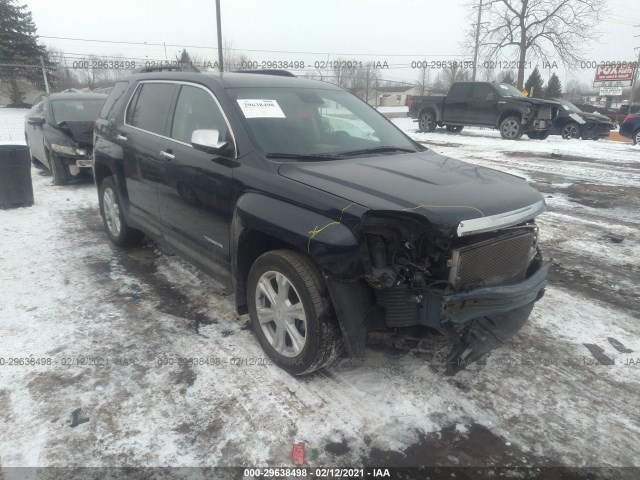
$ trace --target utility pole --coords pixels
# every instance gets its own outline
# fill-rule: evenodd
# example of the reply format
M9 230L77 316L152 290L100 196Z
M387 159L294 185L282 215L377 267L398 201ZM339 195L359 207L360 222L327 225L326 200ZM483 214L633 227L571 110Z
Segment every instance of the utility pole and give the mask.
M480 29L481 23L482 10L482 6L483 0L479 0L478 13L476 28L475 44L474 53L473 67L472 76L472 80L474 81L476 80L477 62L479 46Z
M217 27L217 39L218 47L219 65L219 69L220 73L223 73L223 57L222 44L221 23L220 0L216 0L216 5Z
M639 50L638 60L638 64L634 70L633 76L631 84L631 89L629 101L629 107L628 114L631 114L632 106L634 98L634 91L637 85L638 70L640 69L640 47L636 47L635 50ZM634 29L640 27L640 25L634 25ZM635 35L635 37L640 37L640 35Z
M40 58L42 69L43 76L44 80L45 88L46 93L49 94L49 85L46 70L43 56L40 56Z

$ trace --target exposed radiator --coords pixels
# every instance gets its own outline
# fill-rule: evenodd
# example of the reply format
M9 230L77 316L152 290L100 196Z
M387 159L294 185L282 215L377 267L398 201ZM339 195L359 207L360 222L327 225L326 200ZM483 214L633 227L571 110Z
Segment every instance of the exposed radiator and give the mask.
M449 276L449 281L457 289L477 288L484 286L495 286L516 283L525 279L527 270L536 248L536 231L531 231L515 233L460 248L452 251L452 255Z

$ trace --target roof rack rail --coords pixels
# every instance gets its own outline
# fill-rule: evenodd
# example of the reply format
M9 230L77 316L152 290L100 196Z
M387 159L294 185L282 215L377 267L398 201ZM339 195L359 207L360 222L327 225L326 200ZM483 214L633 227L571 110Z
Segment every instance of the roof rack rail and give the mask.
M179 63L177 64L161 65L149 67L143 67L134 71L133 73L148 73L152 72L173 71L181 71L201 73L199 72L201 71L192 64L181 64Z
M232 73L246 73L261 74L279 76L292 77L296 77L296 75L286 70L276 69L255 69L253 70L233 70Z

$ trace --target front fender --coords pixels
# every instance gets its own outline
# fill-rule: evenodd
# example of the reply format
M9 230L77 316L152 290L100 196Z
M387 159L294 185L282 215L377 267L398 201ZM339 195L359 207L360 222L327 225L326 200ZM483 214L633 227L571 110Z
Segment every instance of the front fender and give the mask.
M249 193L242 196L237 202L232 221L232 260L236 260L240 252L235 251L242 233L248 230L260 232L287 243L311 256L326 274L352 277L361 274L358 240L343 218L347 209L328 211L322 214L284 200L257 193Z

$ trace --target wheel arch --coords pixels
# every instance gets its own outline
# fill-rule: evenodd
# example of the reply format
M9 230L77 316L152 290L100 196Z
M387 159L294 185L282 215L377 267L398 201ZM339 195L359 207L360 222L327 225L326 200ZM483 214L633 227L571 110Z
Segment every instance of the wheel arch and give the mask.
M523 113L517 110L510 109L503 112L498 116L498 119L496 124L496 128L499 128L505 118L512 116L518 117L522 123Z
M237 313L246 313L246 283L249 271L255 259L267 251L284 248L303 253L313 260L325 276L356 278L362 274L362 265L360 259L360 243L350 228L339 219L329 217L303 207L259 193L251 192L244 195L237 201L231 224L231 261L232 279L236 300Z

